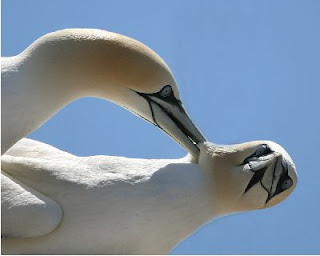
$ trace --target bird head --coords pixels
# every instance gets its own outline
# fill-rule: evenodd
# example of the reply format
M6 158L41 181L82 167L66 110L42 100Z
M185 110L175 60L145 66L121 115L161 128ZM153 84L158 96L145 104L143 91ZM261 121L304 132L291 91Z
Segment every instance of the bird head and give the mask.
M206 172L210 177L211 186L216 202L221 214L267 208L282 202L294 189L297 183L297 174L295 166L289 154L279 145L270 141L256 141L246 143L228 146L218 146L206 142L200 146L199 164Z
M151 49L140 42L128 37L114 33L96 29L67 29L47 34L36 41L23 53L27 60L34 63L32 67L37 69L33 77L42 77L42 82L54 81L57 86L67 88L77 97L93 96L109 100L123 107L158 127L174 139L186 149L196 158L199 153L198 143L206 141L204 137L189 117L179 96L178 88L172 73L164 60Z

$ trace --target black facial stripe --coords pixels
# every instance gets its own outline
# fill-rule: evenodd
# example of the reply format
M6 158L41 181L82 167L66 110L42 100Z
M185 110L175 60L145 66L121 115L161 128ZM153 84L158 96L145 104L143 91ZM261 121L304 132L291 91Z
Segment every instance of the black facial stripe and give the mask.
M146 94L150 96L157 97L159 99L160 99L169 103L171 103L175 104L180 102L181 104L181 101L176 99L173 93L172 87L169 85L167 85L164 87L159 91L155 93L151 94ZM172 93L165 97L163 97L161 93L162 93L162 92L166 87L170 87L170 88L172 92Z
M187 135L187 137L191 140L196 144L199 142L196 138L194 138L190 132L185 128L179 120L175 119L175 117L170 113L166 112L168 116L169 116L171 120L173 120L176 125L177 125L179 129L183 131L183 133ZM165 111L159 104L158 106L164 110L162 111ZM181 108L180 105L179 106L178 104L179 108ZM182 108L181 110L183 112L184 112Z
M275 175L275 173L278 161L280 160L278 158L277 161L274 166L273 171L272 183L271 186L270 191L267 190L268 194L268 196L265 203L266 205L274 195L271 195L272 190L273 190ZM279 181L278 182L279 184Z
M243 194L244 194L252 188L256 183L260 182L260 183L262 187L268 194L268 196L265 203L266 204L275 196L286 190L282 188L284 181L289 180L293 181L292 180L290 176L288 174L288 167L281 163L282 172L278 181L276 185L276 189L274 193L272 193L275 184L274 183L276 177L275 174L279 159L278 158L275 164L274 163L272 182L270 189L270 191L262 182L262 180L264 176L266 171L269 166L264 167L259 170L256 171L252 170L251 166L249 163L250 171L255 173L254 174L250 180Z
M199 141L194 138L186 128L182 125L180 121L176 119L173 115L165 110L161 105L149 98L149 99L146 100L150 101L148 100L152 101L152 103L156 104L162 111L166 113L176 126L189 138L189 140L193 141L194 143L198 143ZM157 122L158 127L162 129L163 130L159 124ZM149 103L151 105L151 109L152 109L152 105ZM180 105L177 106L181 107ZM182 111L184 112L183 109ZM155 119L154 121L156 122Z
M161 100L171 104L172 105L178 105L178 106L182 105L182 102L175 97L173 93L173 92L169 95L165 97L162 96L161 93L164 88L168 86L172 87L169 85L167 85L159 91L155 93L150 94L142 93L135 91L133 92L135 92L141 96L145 98L148 97L155 97Z
M165 109L160 105L154 101L153 102L150 98L149 101L147 98L147 100L149 103L152 113L153 119L157 126L159 128L167 134L173 139L174 139L171 134L170 134L165 130L156 122L155 117L153 113L152 103L156 104L162 111L166 113L177 127L184 131L183 125L182 128L177 124L179 124L181 123L172 116L172 115L165 111ZM187 136L190 140L194 141L194 140L187 135ZM201 150L195 145L196 149L199 151ZM184 134L186 134L185 131Z
M176 139L159 125L156 123L154 116L153 117L153 119L155 123L155 127L156 126L168 135L174 140ZM153 114L152 106L150 103L150 106L152 113Z
M252 158L256 157L258 158L262 156L266 156L270 154L274 153L274 151L270 149L266 144L262 144L258 146L260 147L265 145L266 146L267 146L266 151L267 152L265 152L261 155L256 156L258 155L256 155L257 151L257 150L252 154L245 159L242 164L243 165L249 163L249 162Z
M201 150L196 146L195 142L196 143L200 142L199 141L195 139L189 131L182 125L180 121L175 118L172 114L166 111L164 107L163 107L158 103L151 98L150 96L159 98L161 100L168 102L169 104L178 106L182 112L184 112L183 108L181 106L181 101L177 99L172 95L169 96L165 98L161 97L159 92L152 94L147 94L136 92L138 94L144 98L145 98L149 105L151 111L153 122L154 120L155 125L165 132L167 134L174 139L171 135L164 130L157 122L154 114L152 104L153 104L157 105L160 109L168 115L168 116L179 129L187 136L190 141L194 142L194 144L199 151Z
M250 167L250 171L254 172L254 174L248 184L243 194L244 194L252 188L255 184L259 182L262 187L268 194L267 200L266 200L265 204L271 199L270 194L271 196L272 186L270 190L270 192L265 186L262 182L262 180L266 171L269 166L268 165L256 171L252 170L251 165ZM273 173L273 178L274 180L274 176L276 165L275 163L275 167Z
M284 191L285 189L282 188L283 183L287 180L291 180L291 182L293 182L291 178L288 173L288 166L284 166L282 163L281 165L283 169L284 170L280 176L280 178L277 185L276 190L273 196L275 196Z
M154 113L152 106L151 101L147 100L149 99L145 97L145 98L147 101L149 105L150 111L151 109L152 118L154 122L157 127L161 128L156 121Z
M244 192L245 193L252 188L255 184L259 182L261 183L261 181L267 168L268 167L265 167L257 171L255 171L255 173L250 167L250 170L254 172L254 173L254 174L248 184Z

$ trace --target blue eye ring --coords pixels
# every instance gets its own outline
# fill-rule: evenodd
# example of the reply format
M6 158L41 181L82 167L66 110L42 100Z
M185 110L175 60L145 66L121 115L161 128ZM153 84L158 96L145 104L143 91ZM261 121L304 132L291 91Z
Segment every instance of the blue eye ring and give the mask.
M170 85L166 85L165 88L164 86L160 92L161 97L165 98L170 96L171 94L172 96L173 91L171 86Z
M287 179L282 183L281 188L283 190L285 190L289 188L293 185L293 181L291 179Z

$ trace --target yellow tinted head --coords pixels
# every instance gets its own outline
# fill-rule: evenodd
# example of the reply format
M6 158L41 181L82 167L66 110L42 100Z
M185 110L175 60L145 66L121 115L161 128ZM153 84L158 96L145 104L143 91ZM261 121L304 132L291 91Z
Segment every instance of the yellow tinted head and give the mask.
M297 175L295 166L291 158L285 150L279 145L270 141L255 141L236 145L226 146L217 146L210 143L205 143L200 146L199 166L210 176L213 191L217 200L221 213L227 213L257 209L267 208L283 201L294 189L297 183Z

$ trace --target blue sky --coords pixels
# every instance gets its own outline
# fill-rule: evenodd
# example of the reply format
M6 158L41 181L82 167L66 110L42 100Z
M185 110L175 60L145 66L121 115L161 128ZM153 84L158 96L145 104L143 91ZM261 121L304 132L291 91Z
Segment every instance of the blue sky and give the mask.
M294 193L284 202L270 209L238 214L219 219L202 228L175 248L172 254L274 254L320 254L319 231L320 194L319 190L320 172L318 163L320 139L319 105L320 85L320 0L236 1L103 1L91 0L84 1L2 0L2 56L16 55L39 37L49 32L64 28L79 27L101 28L130 36L144 43L156 51L167 62L174 74L180 88L181 96L190 115L209 140L216 143L229 144L264 139L276 141L286 149L295 161L299 176L299 184ZM148 158L179 158L187 153L159 130L114 104L99 99L87 98L72 103L62 110L39 129L28 136L80 156L101 154Z

